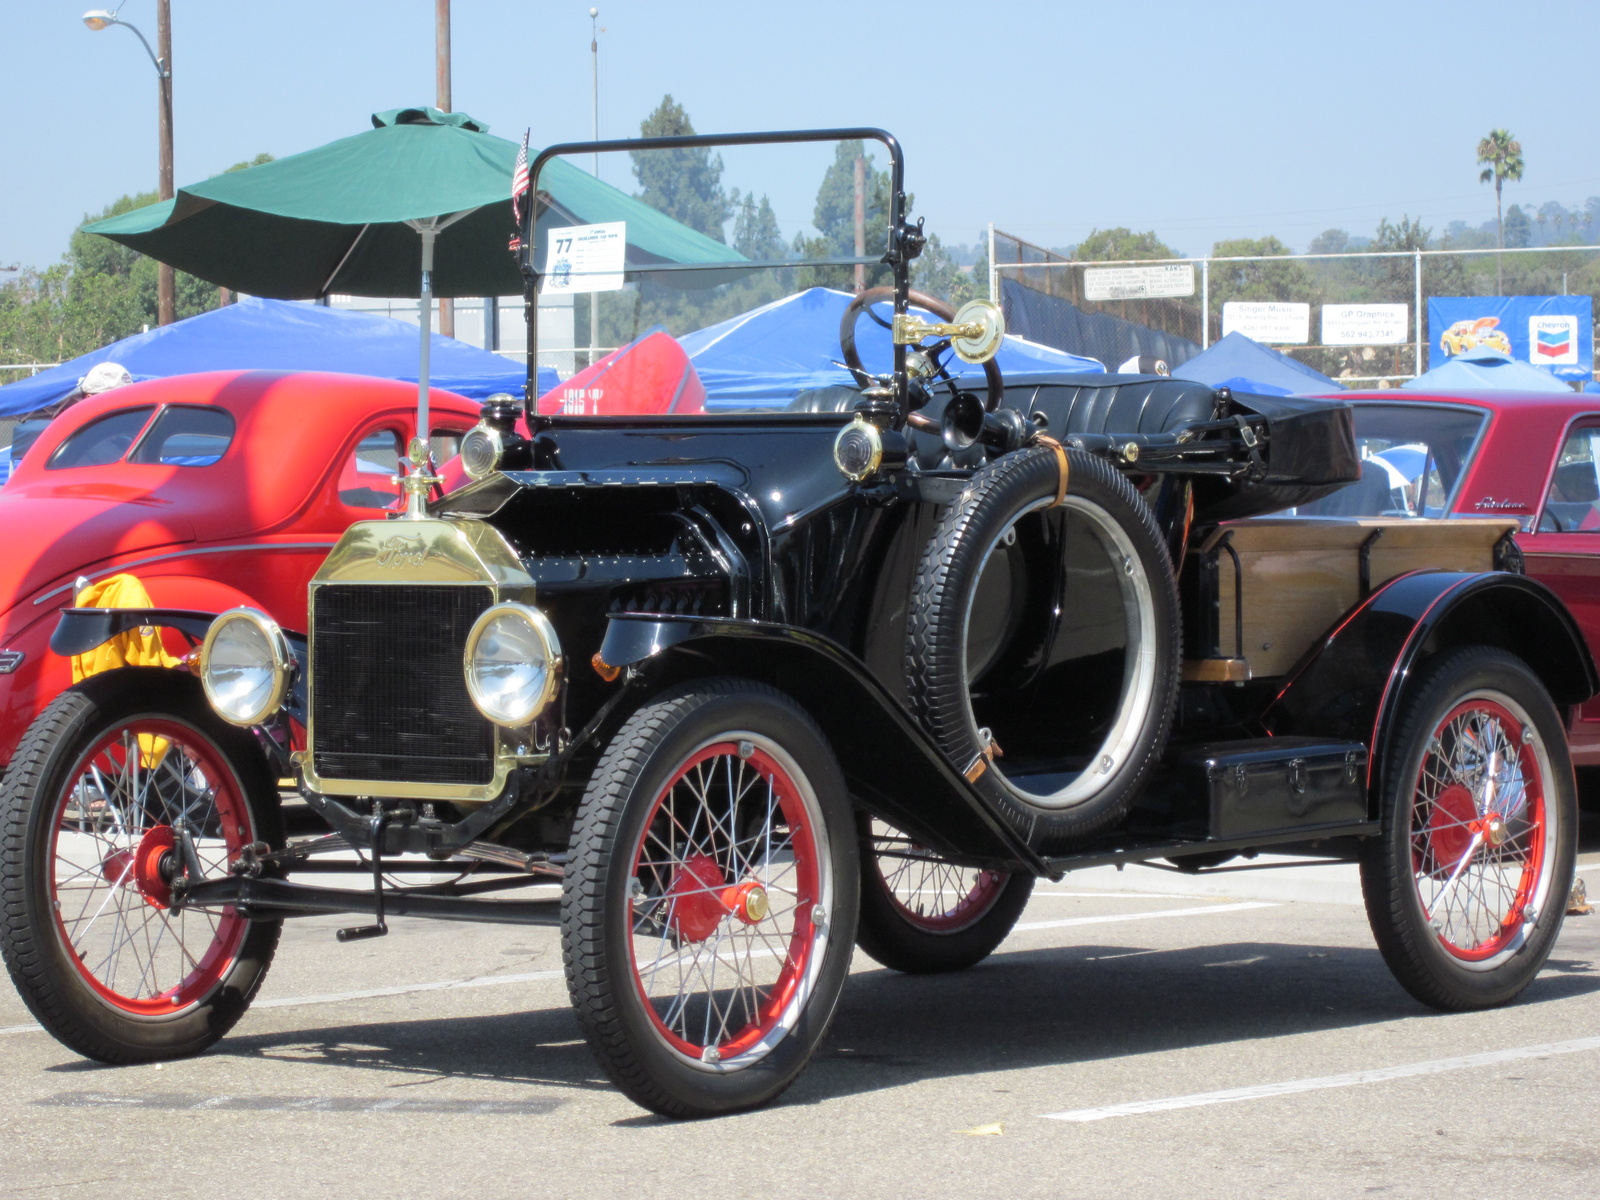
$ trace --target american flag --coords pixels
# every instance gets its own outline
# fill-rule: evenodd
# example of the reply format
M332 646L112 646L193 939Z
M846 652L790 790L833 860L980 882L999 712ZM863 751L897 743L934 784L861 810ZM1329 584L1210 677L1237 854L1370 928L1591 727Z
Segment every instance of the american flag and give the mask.
M514 216L520 226L521 219L521 198L528 192L530 184L528 151L531 128L525 133L515 161L511 190L511 196Z

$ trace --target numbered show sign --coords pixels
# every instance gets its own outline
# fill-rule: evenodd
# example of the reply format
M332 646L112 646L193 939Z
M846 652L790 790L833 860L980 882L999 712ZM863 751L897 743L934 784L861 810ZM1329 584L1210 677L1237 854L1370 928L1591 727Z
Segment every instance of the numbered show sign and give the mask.
M551 228L549 232L541 290L542 295L554 295L618 290L623 288L626 244L626 222L618 222Z

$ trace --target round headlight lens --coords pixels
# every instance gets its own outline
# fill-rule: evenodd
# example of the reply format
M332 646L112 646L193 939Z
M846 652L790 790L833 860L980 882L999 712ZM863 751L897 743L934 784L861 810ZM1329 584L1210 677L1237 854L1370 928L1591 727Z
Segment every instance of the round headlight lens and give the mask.
M286 642L277 624L264 614L249 608L236 608L221 615L211 624L201 651L201 676L207 699L216 712L231 723L246 726L259 724L278 710L288 689L291 662Z
M508 601L491 607L479 617L467 639L464 666L469 693L477 709L493 723L514 728L527 726L548 707L559 685L562 662L559 641L547 618L535 608Z
M469 478L476 480L486 477L497 469L503 454L502 439L497 431L481 423L468 432L462 440L459 451L462 465Z

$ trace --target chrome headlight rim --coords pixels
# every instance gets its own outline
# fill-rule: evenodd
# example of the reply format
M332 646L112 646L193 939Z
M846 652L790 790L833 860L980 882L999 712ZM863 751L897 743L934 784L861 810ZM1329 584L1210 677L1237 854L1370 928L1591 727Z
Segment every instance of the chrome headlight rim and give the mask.
M564 672L564 661L558 636L549 619L538 608L515 601L502 601L491 606L478 616L468 635L463 652L463 668L469 696L480 715L496 725L509 729L525 729L547 711L559 690ZM526 624L543 647L546 666L542 687L526 710L516 713L503 712L484 692L472 668L479 642L493 622L504 616L514 616Z
M212 622L202 643L198 663L202 686L209 705L218 716L232 724L242 727L258 726L281 710L289 690L295 661L281 627L268 614L249 606L237 606L218 615ZM247 622L261 634L269 651L270 661L265 665L271 671L272 685L262 703L255 709L243 714L231 712L213 687L210 668L215 644L220 634L230 625L241 621Z

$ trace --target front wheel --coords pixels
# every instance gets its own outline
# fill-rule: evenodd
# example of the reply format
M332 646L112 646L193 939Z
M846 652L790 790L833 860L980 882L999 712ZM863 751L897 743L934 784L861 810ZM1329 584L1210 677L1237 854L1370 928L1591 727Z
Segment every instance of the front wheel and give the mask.
M110 1063L140 1063L198 1053L222 1037L244 1012L264 976L278 940L278 923L252 924L231 909L190 911L175 902L172 888L188 838L205 878L225 877L243 847L257 841L283 845L276 785L249 734L225 725L207 709L191 679L158 669L130 669L91 679L56 698L28 730L0 788L0 949L13 981L32 1014L61 1042L84 1056Z
M1420 674L1403 699L1392 760L1383 785L1383 833L1364 845L1360 872L1370 924L1385 960L1401 984L1422 1003L1450 1012L1508 1003L1528 985L1543 965L1561 927L1575 859L1576 804L1574 779L1560 717L1544 689L1522 661L1496 648L1469 647L1444 654Z
M748 1109L773 1099L799 1075L827 1029L847 975L857 914L857 861L848 794L836 759L815 724L791 699L764 685L727 679L700 681L671 691L635 712L617 733L594 771L574 828L563 897L562 938L569 991L591 1048L613 1081L636 1102L662 1115L697 1118Z
M863 833L861 911L856 943L877 962L896 971L924 974L964 970L987 958L1007 937L1030 898L1034 882L1033 876L963 867L925 849L882 822L867 821Z

